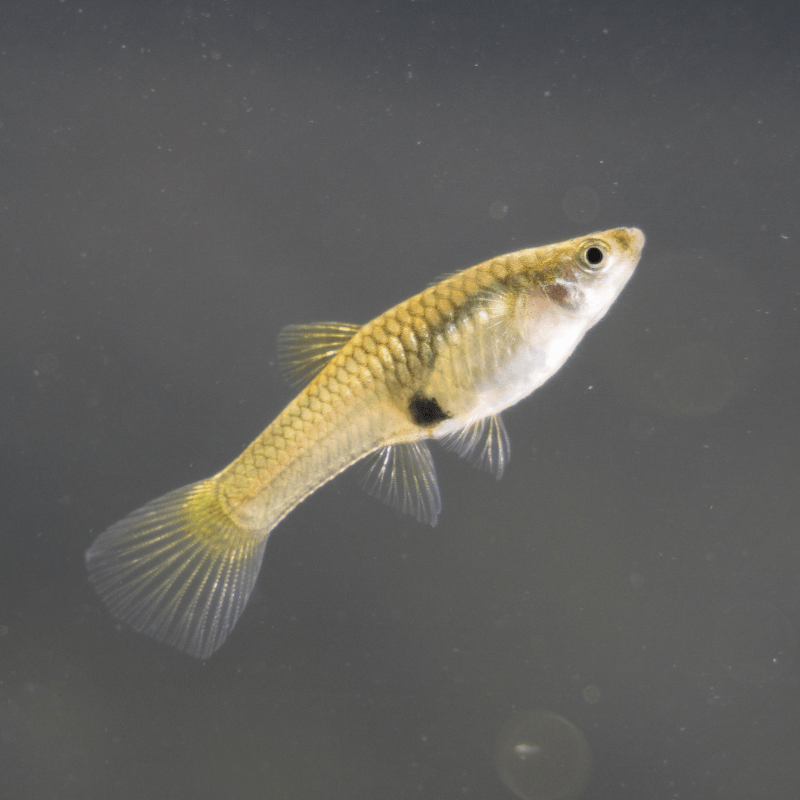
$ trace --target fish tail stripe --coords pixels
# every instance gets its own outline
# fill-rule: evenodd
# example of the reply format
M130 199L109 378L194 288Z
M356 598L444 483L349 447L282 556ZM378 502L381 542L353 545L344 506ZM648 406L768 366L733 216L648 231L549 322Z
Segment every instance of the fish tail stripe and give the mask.
M135 629L197 657L207 658L222 644L241 614L258 576L267 536L239 526L224 511L217 500L214 479L209 479L172 492L149 503L105 531L87 552L87 564L90 580L113 615Z

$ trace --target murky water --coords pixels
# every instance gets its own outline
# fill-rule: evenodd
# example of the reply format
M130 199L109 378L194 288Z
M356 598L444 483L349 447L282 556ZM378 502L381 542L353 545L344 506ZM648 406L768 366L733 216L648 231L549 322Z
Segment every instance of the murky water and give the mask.
M0 796L17 798L410 798L786 798L798 795L800 569L797 414L800 313L797 137L800 93L795 11L760 4L637 6L429 2L247 7L215 0L154 10L130 3L4 3L0 11L0 440L3 452L0 509ZM440 276L497 254L619 225L641 227L648 236L642 263L619 301L557 377L505 416L513 456L500 483L439 448L435 452L444 509L433 531L378 504L344 474L283 521L270 540L259 584L239 625L218 655L203 664L135 634L113 621L87 583L82 553L100 531L143 502L223 467L291 399L274 359L277 333L284 324L320 320L366 321Z

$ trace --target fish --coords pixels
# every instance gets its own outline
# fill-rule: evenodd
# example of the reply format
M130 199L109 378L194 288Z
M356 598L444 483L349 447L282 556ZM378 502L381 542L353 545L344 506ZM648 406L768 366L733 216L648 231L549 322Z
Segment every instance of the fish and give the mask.
M365 458L364 487L373 494L423 522L435 524L442 506L429 440L435 440L499 478L509 458L510 444L500 413L532 393L563 365L584 336L606 313L634 273L646 238L638 228L618 228L505 254L450 275L362 326L332 322L286 326L279 338L279 360L285 374L301 391L269 426L223 471L153 500L106 529L85 553L89 580L113 616L137 630L197 658L206 659L224 643L242 613L257 580L269 534L299 503L348 467Z

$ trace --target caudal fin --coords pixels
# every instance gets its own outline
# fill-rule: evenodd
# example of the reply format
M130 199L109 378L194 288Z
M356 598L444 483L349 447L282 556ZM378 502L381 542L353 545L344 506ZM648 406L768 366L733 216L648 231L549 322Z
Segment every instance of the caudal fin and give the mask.
M217 500L214 479L208 479L171 492L147 504L107 529L86 552L86 560L90 580L113 615L135 629L199 658L206 658L220 647L240 616L255 584L262 561L267 536L236 524L224 511Z

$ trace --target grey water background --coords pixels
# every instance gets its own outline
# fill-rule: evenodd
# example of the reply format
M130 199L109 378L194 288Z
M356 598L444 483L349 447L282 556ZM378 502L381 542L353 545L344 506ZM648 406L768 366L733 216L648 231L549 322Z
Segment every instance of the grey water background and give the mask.
M395 2L329 3L205 3L65 2L3 2L0 17L0 792L3 798L625 798L789 798L800 794L800 502L798 458L800 53L797 45L798 7L793 3ZM158 494L213 473L233 459L292 398L275 362L276 335L284 324L318 320L367 321L444 274L501 253L620 225L639 225L649 237L638 271L615 306L555 378L506 415L513 457L500 483L434 446L444 506L438 527L426 528L365 496L351 473L334 480L293 512L272 534L258 586L241 621L221 651L203 664L115 624L86 581L82 553L106 526Z

